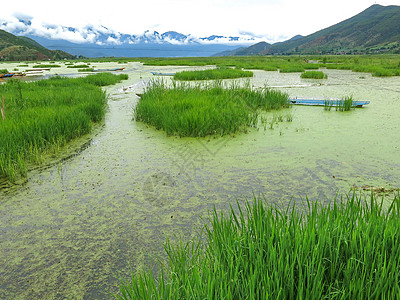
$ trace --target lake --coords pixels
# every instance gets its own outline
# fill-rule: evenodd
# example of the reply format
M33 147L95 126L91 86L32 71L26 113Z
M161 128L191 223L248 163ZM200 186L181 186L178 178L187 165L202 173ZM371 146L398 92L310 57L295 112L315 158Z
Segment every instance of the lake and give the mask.
M167 238L188 240L197 235L213 207L225 211L257 196L264 197L267 202L284 207L294 203L300 210L306 206L306 198L327 203L354 190L358 193L369 194L368 187L382 187L389 191L400 188L400 87L398 77L376 78L368 74L337 70L323 70L329 77L325 80L300 79L300 73L287 73L256 71L250 83L255 87L271 86L287 92L293 97L322 99L351 96L356 100L370 100L370 105L347 112L325 111L323 107L294 106L280 111L265 113L266 124L257 128L250 128L248 132L224 137L190 138L168 137L162 132L133 120L133 110L139 99L135 93L140 93L153 76L150 71L163 72L196 69L192 67L154 67L132 62L124 65L128 80L106 88L109 98L105 121L94 129L93 133L69 144L58 157L49 159L48 163L28 171L28 180L15 185L3 184L0 193L0 266L0 299L110 299L110 293L117 292L116 272L127 278L136 268L153 268L157 257L163 257L163 244ZM77 72L64 67L50 72L62 74ZM96 68L116 67L116 63L96 63ZM388 202L393 196L393 192L388 192L385 198ZM287 114L293 117L292 121L285 120Z

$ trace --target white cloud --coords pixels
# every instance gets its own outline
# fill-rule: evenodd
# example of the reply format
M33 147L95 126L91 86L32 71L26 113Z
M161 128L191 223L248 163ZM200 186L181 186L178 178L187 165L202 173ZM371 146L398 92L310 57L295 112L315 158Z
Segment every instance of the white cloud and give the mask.
M74 42L94 41L99 33L107 34L117 32L128 34L141 35L148 29L151 33L154 29L161 33L172 30L197 37L203 37L212 35L239 36L241 32L251 32L261 39L270 42L275 42L284 40L298 34L306 35L327 27L346 19L360 12L376 2L376 0L341 0L331 1L309 0L210 0L195 1L179 0L148 0L144 1L116 0L112 2L88 0L84 1L72 0L62 4L48 0L19 0L17 5L11 1L3 1L0 13L0 20L17 20L16 16L31 21L33 30L38 33L66 38ZM10 22L0 28L9 31L22 31L26 29L26 25L19 22ZM399 0L377 0L378 4L387 5L400 5ZM44 24L58 24L52 31L47 31ZM77 32L73 33L63 29L70 26L78 28Z

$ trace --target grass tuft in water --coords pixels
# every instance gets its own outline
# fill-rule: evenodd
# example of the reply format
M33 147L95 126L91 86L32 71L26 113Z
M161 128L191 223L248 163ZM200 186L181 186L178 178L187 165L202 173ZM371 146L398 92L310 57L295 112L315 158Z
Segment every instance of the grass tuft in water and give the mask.
M327 206L308 202L308 213L304 213L293 207L283 209L267 205L261 199L255 199L253 204L238 205L237 210L231 209L230 214L218 213L214 210L209 224L204 227L205 237L200 237L188 243L180 242L174 245L167 241L164 247L168 257L168 264L160 264L158 275L154 275L150 270L139 272L127 280L120 277L120 294L114 295L116 299L351 299L396 299L400 293L400 234L399 226L400 218L400 197L396 196L390 207L386 210L372 197L366 203L359 197L352 195L343 201L337 199Z
M308 79L326 79L329 77L321 71L307 71L301 74L301 78Z
M339 111L350 111L352 109L354 100L352 96L347 96L340 100L338 101L338 105L336 106L336 110Z
M193 71L185 71L179 72L174 75L175 80L205 80L226 79L231 79L247 77L253 77L253 72L249 71L239 70L241 69L234 69L226 67L222 68L219 68L207 70Z
M31 68L52 68L61 67L60 65L50 64L37 64L39 65L35 65Z
M266 111L288 107L288 94L267 88L260 90L253 90L248 87L240 87L234 83L229 86L224 86L221 81L215 81L209 84L190 85L189 83L173 82L173 87L168 87L164 81L153 81L147 88L135 109L135 120L142 121L159 129L163 129L168 135L189 136L195 137L211 135L224 135L246 130L250 126L256 126L258 115L257 109L261 109Z

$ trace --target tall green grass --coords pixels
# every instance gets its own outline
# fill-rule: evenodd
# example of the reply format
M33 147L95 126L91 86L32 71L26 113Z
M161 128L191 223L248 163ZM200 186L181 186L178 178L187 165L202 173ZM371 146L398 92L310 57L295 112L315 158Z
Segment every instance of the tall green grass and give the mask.
M321 71L306 71L300 75L301 78L310 79L326 79L327 77L328 76Z
M61 67L60 65L52 64L37 64L39 65L35 65L31 68L52 68Z
M335 200L329 206L308 202L308 213L304 213L294 208L279 208L264 204L262 200L256 198L253 204L239 205L236 213L232 208L229 214L213 212L210 224L204 227L205 236L187 243L181 242L174 245L168 241L165 245L165 250L168 256L168 264L159 264L159 274L155 275L149 270L140 271L128 280L120 278L120 293L114 297L120 299L397 299L400 294L400 197L396 197L390 207L386 210L372 197L367 203L354 195L344 201Z
M70 65L66 67L68 68L89 68L91 67L87 64L78 64L76 65Z
M224 135L240 131L246 131L248 126L256 126L258 115L257 109L270 110L288 107L288 95L279 91L269 89L253 90L248 87L242 87L234 83L226 87L219 80L212 83L192 85L188 83L174 82L172 87L168 87L164 81L153 81L146 89L135 109L135 120L142 121L159 129L163 129L168 135L189 136L196 137L210 135Z
M338 101L338 105L336 106L336 110L339 111L350 111L353 106L354 100L352 96L347 96L342 99L343 100Z
M279 70L280 73L291 73L300 72L304 72L305 70L304 66L300 65L291 64L289 65L282 65Z
M56 77L46 80L31 82L24 82L17 79L8 81L0 87L0 96L5 98L5 119L0 119L0 176L4 176L12 180L21 175L26 175L28 162L32 160L54 144L62 144L76 137L89 132L91 127L91 122L98 122L103 118L106 101L106 94L97 86L112 84L121 81L126 76L116 76L108 73L104 73L80 78L66 78Z
M179 72L174 75L174 80L205 80L226 79L231 79L247 77L253 77L253 72L249 71L239 70L241 69L223 68L217 68L215 69L204 70L196 71L185 71Z

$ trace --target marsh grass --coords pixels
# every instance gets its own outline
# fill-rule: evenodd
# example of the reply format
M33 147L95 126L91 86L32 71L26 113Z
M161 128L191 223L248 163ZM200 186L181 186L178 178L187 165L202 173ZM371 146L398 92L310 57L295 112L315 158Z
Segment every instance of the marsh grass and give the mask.
M280 73L287 73L304 72L305 70L305 69L303 65L297 65L294 64L290 65L282 65L279 70Z
M114 296L118 299L355 299L396 299L400 292L400 231L398 225L400 221L400 199L398 195L387 209L371 195L370 200L353 195L343 199L336 199L328 205L307 202L307 212L300 211L295 206L283 208L265 204L262 199L255 199L253 204L238 205L238 210L231 209L228 214L218 213L214 208L209 225L205 225L202 237L186 243L181 241L175 244L167 241L164 247L168 257L167 264L159 264L159 274L155 275L149 270L140 271L127 280L120 277L120 293Z
M27 165L29 161L38 161L39 154L54 145L66 143L72 139L90 131L92 122L98 122L103 118L106 100L106 94L97 86L112 84L120 81L126 77L103 73L80 78L66 78L56 77L46 80L31 82L23 82L17 79L11 80L0 86L0 96L5 99L5 112L6 118L0 121L0 176L4 176L13 181L20 175L25 176L27 171Z
M241 69L234 69L225 67L223 68L219 68L206 70L192 71L185 71L179 72L174 75L175 80L205 80L226 79L231 79L247 77L253 77L253 72L249 71L239 70Z
M334 104L334 101L332 100L324 100L324 110L329 111L331 110Z
M78 72L91 72L95 69L93 68L85 68L81 69L78 69Z
M310 79L326 79L329 77L321 71L306 71L300 75L301 78Z
M89 68L91 67L87 64L80 64L76 65L68 65L67 68Z
M338 105L335 107L337 111L350 111L352 109L354 100L352 96L347 96L340 100L338 101Z
M190 85L189 83L173 82L172 87L168 87L164 81L153 81L146 89L135 109L134 113L136 120L144 122L158 129L162 129L169 135L200 137L211 135L224 135L241 131L246 131L249 126L256 127L258 120L258 109L266 111L288 107L288 94L267 88L260 90L253 90L248 87L241 87L235 83L227 86L218 81L207 84Z
M39 65L35 65L31 68L54 68L61 67L60 65L52 64L37 64Z

